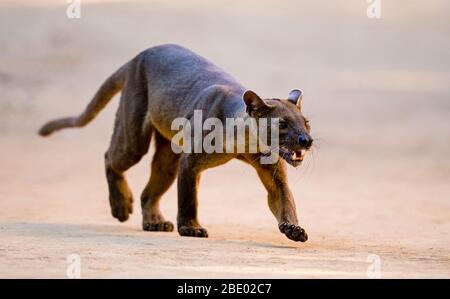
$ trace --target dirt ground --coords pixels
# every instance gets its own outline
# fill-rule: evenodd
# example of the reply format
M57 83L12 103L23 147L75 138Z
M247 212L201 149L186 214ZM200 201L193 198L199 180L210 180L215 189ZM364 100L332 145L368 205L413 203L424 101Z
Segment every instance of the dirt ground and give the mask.
M81 19L67 19L65 1L0 1L0 277L66 277L68 255L79 254L81 261L81 277L268 277L307 278L314 277L365 278L374 266L373 257L379 257L381 278L450 277L450 22L448 1L382 1L382 18L377 20L366 18L366 1L350 0L337 3L331 0L307 1L82 1ZM200 189L200 221L209 232L209 239L182 238L176 233L142 232L139 202L135 202L135 211L129 221L122 224L111 218L102 158L111 135L117 98L86 129L65 131L46 139L37 136L38 126L51 118L80 113L104 78L144 48L170 42L187 46L227 70L247 87L265 96L283 97L294 87L305 91L304 110L310 120L318 146L307 158L302 168L289 168L289 178L302 225L310 235L307 243L291 242L278 232L277 225L266 204L266 194L253 169L237 161L204 173ZM149 154L139 163L127 173L136 199L149 177ZM162 201L162 209L168 219L176 220L176 190L173 186Z

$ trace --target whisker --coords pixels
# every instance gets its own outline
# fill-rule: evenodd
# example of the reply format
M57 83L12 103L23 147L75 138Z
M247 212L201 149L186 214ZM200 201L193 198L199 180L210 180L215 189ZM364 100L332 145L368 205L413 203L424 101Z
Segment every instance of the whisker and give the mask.
M255 162L256 160L262 158L260 157L265 157L270 155L275 152L278 148L277 146L273 146L271 149L270 147L268 152L260 153L259 154L257 157L250 162L251 164Z

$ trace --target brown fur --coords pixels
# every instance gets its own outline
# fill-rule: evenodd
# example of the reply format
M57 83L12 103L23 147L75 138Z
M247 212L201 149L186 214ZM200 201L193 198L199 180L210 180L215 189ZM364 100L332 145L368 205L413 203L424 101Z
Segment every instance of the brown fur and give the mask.
M159 207L161 197L178 177L178 206L177 227L180 235L185 236L207 237L207 232L198 221L197 209L198 203L197 198L200 176L204 170L221 165L235 158L244 161L254 167L268 193L268 205L278 222L280 231L294 241L307 241L307 234L298 224L294 200L287 182L285 161L296 167L300 162L292 159L293 153L310 147L312 140L309 134L310 128L301 112L301 91L294 89L286 100L269 99L264 100L251 91L247 91L230 76L205 59L186 49L175 45L164 45L146 50L121 68L106 80L85 110L80 116L51 121L42 127L39 133L46 137L53 132L68 127L82 127L92 120L117 92L122 91L121 97L110 145L105 155L105 165L112 215L120 221L126 221L133 210L133 197L123 173L138 162L148 151L151 139L154 138L156 147L152 162L150 179L141 196L141 203L143 218L143 229L151 231L172 231L175 226L164 218ZM172 150L170 141L176 132L170 129L171 121L178 117L192 118L193 109L201 109L204 113L204 117L216 117L223 121L230 117L281 117L288 127L280 129L280 137L282 157L277 163L268 165L259 163L260 154L244 153L221 154L187 153L175 154Z

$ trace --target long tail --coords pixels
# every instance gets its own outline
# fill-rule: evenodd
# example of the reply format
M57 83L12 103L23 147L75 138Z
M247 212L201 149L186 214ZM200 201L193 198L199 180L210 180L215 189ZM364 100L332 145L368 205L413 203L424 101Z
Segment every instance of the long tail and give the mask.
M39 131L40 136L47 136L56 131L64 128L77 127L83 127L95 118L98 113L105 107L115 94L119 92L123 87L125 81L128 68L128 63L127 63L110 76L101 86L91 101L85 109L83 113L78 116L62 118L47 122Z

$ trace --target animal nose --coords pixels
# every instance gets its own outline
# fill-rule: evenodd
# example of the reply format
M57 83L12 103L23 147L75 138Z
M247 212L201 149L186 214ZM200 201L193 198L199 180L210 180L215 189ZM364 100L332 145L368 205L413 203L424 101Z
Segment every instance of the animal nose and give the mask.
M299 135L298 140L299 145L306 148L310 148L312 145L313 139L309 136L303 133Z

